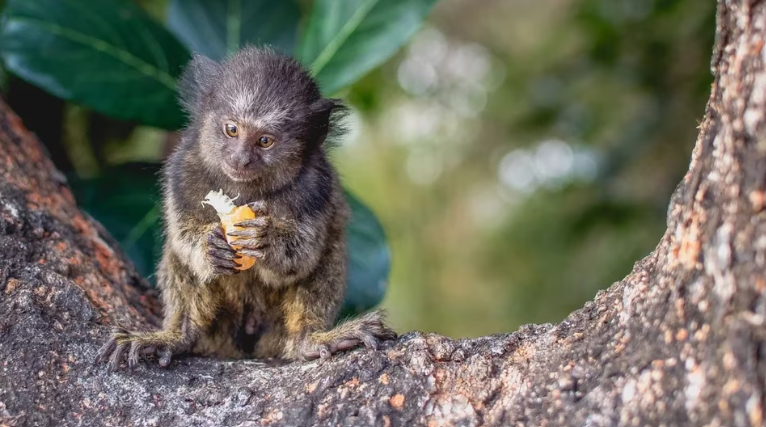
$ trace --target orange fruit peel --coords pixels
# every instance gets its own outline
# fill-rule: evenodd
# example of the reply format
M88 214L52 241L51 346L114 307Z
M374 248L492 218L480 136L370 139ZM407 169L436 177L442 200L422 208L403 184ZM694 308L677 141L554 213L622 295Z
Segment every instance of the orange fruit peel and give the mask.
M228 236L228 232L243 228L233 225L240 222L256 218L254 211L246 205L237 206L232 202L235 200L224 194L222 190L216 191L210 191L206 196L202 204L207 204L215 209L219 217L225 238L234 250L238 251L242 247L235 244L237 237ZM255 258L243 255L238 252L240 258L233 260L238 265L237 270L246 270L252 267L255 263Z

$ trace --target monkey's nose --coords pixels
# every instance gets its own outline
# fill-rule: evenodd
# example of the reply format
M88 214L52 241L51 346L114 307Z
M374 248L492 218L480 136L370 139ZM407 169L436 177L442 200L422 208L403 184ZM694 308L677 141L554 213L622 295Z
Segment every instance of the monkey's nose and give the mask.
M252 159L251 156L245 155L240 154L240 155L233 156L232 160L232 164L237 168L239 169L243 169L247 167L252 163Z

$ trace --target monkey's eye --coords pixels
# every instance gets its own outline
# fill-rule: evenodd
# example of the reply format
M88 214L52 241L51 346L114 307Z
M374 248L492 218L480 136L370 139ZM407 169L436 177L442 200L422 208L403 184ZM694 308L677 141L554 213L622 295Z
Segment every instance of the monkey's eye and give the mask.
M274 143L274 138L270 136L265 135L260 137L257 141L257 145L262 148L267 148L271 147Z
M237 125L231 122L227 122L224 126L224 130L225 134L229 137L237 137L239 133Z

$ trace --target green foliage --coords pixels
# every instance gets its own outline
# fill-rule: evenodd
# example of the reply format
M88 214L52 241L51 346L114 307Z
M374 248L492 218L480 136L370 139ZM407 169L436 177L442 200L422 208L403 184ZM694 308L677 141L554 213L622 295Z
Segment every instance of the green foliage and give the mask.
M110 117L171 130L181 129L185 119L176 100L176 82L193 50L219 60L245 45L269 45L286 52L293 51L300 21L300 10L293 1L239 0L172 0L168 9L169 32L135 4L127 0L9 0L0 20L0 55L11 72L61 98L81 104ZM335 2L319 1L315 6L306 35L298 49L313 65L325 92L331 93L353 83L400 48L418 27L435 0L401 1L344 1ZM80 204L107 228L145 276L151 276L161 252L161 240L158 175L159 166L155 164L132 164L104 168L98 176L90 178L73 177L71 183ZM390 254L382 227L373 213L351 194L347 194L352 210L352 218L347 231L350 264L347 300L343 311L346 315L361 312L379 303L383 297L390 268Z
M416 31L436 0L315 0L308 26L297 50L297 56L310 66L325 93L331 94L349 85L393 55Z
M390 268L390 254L383 228L371 210L352 194L347 191L346 195L353 214L346 230L347 247L351 248L349 252L348 288L342 314L349 315L362 312L378 303L383 299L387 285L386 281Z
M300 9L292 0L235 0L231 1L211 0L172 0L169 7L168 18L168 26L189 48L216 60L222 59L226 55L235 52L241 45L270 45L283 52L290 53L294 48L300 16Z
M7 89L8 79L8 75L6 71L2 65L0 65L0 93L4 93Z
M591 187L571 186L556 194L556 203L550 203L550 195L539 194L527 201L525 210L519 213L515 220L496 230L490 238L493 242L481 256L481 267L513 283L514 287L498 291L498 297L515 309L523 311L526 322L551 322L551 313L565 314L580 307L584 301L591 299L595 291L606 287L626 274L634 261L646 255L649 248L656 243L663 230L662 224L654 220L659 213L644 204L612 199Z
M172 130L183 127L183 115L175 98L175 83L190 54L173 35L129 0L10 0L5 8L0 25L0 55L10 71L57 96L89 107L108 116ZM402 0L320 0L315 3L305 34L297 48L298 56L311 67L325 93L333 93L351 84L395 53L418 28L435 0L406 1ZM298 28L299 18L297 5L292 2L201 0L186 1L176 0L169 5L169 25L191 49L218 59L246 44L271 44L283 50L291 49ZM261 25L253 25L252 19L259 16Z
M121 247L134 263L139 273L153 281L154 268L161 254L162 238L160 224L160 189L158 184L159 164L125 164L103 171L100 176L93 178L70 177L69 182L76 199L82 208L102 224L119 243Z
M477 336L508 331L527 322L556 322L630 271L632 264L653 249L664 232L668 198L686 170L711 82L709 64L715 26L715 3L692 0L541 0L530 2L479 2L465 0L439 4L438 18L414 41L400 62L370 75L354 86L348 98L366 106L364 144L346 147L337 158L352 190L364 195L385 226L393 254L391 284L384 303L397 330L433 330L453 336ZM527 168L515 168L515 175L545 180L545 165L536 154L550 140L566 143L575 153L574 166L584 159L592 165L581 181L568 177L552 184L519 191L505 181L503 163L507 156L524 154ZM465 117L457 107L466 102L461 89L483 81L476 78L456 79L454 74L482 67L465 53L477 48L491 57L490 67L498 66L500 79L489 85L482 111ZM430 167L437 172L428 181L421 182L419 172ZM404 77L413 77L423 90L413 90Z
M61 98L79 103L112 117L170 129L180 128L183 123L183 116L176 102L175 83L189 57L187 50L163 27L155 22L132 2L121 0L86 1L82 0L9 0L5 6L0 24L0 53L9 71Z

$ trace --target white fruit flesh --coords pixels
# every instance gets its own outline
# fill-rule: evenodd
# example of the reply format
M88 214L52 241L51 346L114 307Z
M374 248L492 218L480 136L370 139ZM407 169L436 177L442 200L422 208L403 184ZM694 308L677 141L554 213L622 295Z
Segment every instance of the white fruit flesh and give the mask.
M236 205L234 205L233 200L228 196L224 194L222 190L216 191L211 190L206 196L204 201L202 201L202 205L207 204L213 207L217 211L218 215L226 215L232 213L236 209Z

